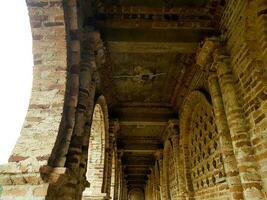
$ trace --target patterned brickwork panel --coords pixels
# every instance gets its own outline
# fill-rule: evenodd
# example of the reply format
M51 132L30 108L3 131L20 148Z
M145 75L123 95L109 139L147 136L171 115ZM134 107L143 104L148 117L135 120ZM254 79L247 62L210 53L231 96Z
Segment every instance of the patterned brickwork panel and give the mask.
M222 161L222 157L219 142L219 138L213 115L211 106L206 102L204 103L200 103L196 106L192 115L192 120L190 125L189 148L190 159L191 171L191 176L193 184L193 188L195 192L196 192L205 188L214 186L220 183L225 182L225 174Z

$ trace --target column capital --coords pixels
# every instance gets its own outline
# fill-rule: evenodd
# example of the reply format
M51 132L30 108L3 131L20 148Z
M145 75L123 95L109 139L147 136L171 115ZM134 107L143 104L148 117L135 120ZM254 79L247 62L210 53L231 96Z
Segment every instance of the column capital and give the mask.
M172 142L177 141L178 138L179 140L179 135L175 134L172 135L168 138L171 139Z
M168 122L168 127L173 128L174 126L178 126L179 124L179 120L177 119L170 119Z
M209 68L212 63L213 58L212 57L212 53L220 46L221 42L219 38L217 37L209 37L204 40L202 47L198 50L196 58L196 63L202 70L209 71Z
M120 129L119 120L117 119L110 119L109 122L109 127L112 131L113 132L115 133L116 132Z
M117 151L118 159L121 159L123 155L123 151L121 150L119 150Z
M213 57L214 61L211 67L211 71L217 71L218 76L220 76L228 73L231 72L230 63L231 63L230 56L226 53L226 49L222 48L218 49L216 49L213 54Z
M208 78L208 82L212 82L213 80L217 80L218 78L218 76L216 72L212 71L210 73L209 71Z
M157 161L158 160L162 160L163 158L163 149L159 149L155 151L154 155Z
M179 120L177 119L171 119L169 120L164 132L163 140L165 141L170 138L174 135L178 135L179 133Z

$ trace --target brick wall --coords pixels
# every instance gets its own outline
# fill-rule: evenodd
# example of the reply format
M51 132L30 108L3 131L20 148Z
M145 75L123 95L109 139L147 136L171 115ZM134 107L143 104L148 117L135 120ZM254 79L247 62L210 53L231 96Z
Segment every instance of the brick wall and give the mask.
M262 184L266 199L267 185L267 170L266 166L267 162L266 151L267 144L266 142L267 136L266 99L267 101L266 89L267 85L266 58L266 11L266 1L230 1L227 5L224 16L221 22L222 29L227 28L223 35L228 40L227 45L227 51L229 52L231 59L231 63L239 98L247 125L249 135L252 148L255 153L256 163L262 180Z
M267 186L266 171L266 146L266 124L266 88L267 84L266 67L266 15L267 3L265 0L251 1L238 0L238 1L231 0L227 1L220 25L220 29L222 34L219 38L219 48L216 44L213 46L206 42L204 48L208 47L210 51L212 63L206 62L203 67L196 57L198 64L209 72L197 72L188 90L203 89L211 95L212 102L207 103L210 105L203 106L216 118L216 126L218 126L217 136L212 141L219 141L216 152L222 151L220 154L214 152L207 156L208 145L204 145L204 138L197 138L197 143L193 142L190 148L190 135L187 142L182 135L186 132L191 134L195 132L194 129L190 130L191 124L183 125L183 111L180 114L180 136L179 147L177 150L184 159L178 158L180 162L176 169L178 177L180 173L185 177L185 181L180 179L178 184L185 187L184 194L188 197L192 196L196 199L266 199ZM182 110L188 115L193 112L187 104L185 100ZM206 169L213 166L213 162L208 163L214 159L216 160L216 166L218 169L210 171ZM194 164L194 157L198 157L202 153L199 164ZM164 192L164 184L162 189L163 199L169 199ZM193 122L197 112L189 118ZM198 149L192 155L190 149L194 148ZM204 112L202 111L200 115L206 121ZM222 172L224 182L218 175ZM201 81L193 81L202 76ZM207 77L211 77L208 87ZM163 173L163 183L166 182L164 176L167 175ZM195 108L197 101L190 106ZM180 194L182 186L177 189ZM178 199L185 199L180 195ZM215 177L215 185L213 182L213 177ZM201 130L197 129L198 135ZM209 76L214 72L213 77ZM197 172L200 166L199 175ZM202 57L201 52L198 56ZM205 136L209 134L204 132ZM201 146L202 152L199 151ZM218 48L217 52L214 50ZM203 152L205 155L203 159Z

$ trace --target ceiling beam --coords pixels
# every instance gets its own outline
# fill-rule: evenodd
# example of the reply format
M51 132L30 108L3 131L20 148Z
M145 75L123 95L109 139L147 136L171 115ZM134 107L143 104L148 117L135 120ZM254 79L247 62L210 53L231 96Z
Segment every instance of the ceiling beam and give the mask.
M155 152L155 149L123 149L121 150L125 153L138 153L151 154Z
M165 126L169 123L166 121L131 121L121 120L123 121L119 121L120 126L137 126L138 129L138 127L149 126Z
M139 150L139 152L142 152L142 149L144 153L145 152L148 150L152 151L152 150L154 151L158 149L162 149L163 148L163 144L159 143L155 144L152 144L144 142L136 143L138 142L134 143L130 142L129 143L125 142L126 143L118 142L118 149L126 150L130 151L131 150Z
M126 180L148 180L148 179L147 175L133 174L128 174L126 175L125 176Z
M205 30L210 31L214 30L213 26L212 25L212 20L208 19L204 19L178 20L168 21L170 20L160 20L140 19L107 19L102 21L98 20L97 23L97 27L113 28L128 29L137 29L135 28L144 29L153 29L174 30Z
M199 42L205 37L211 36L215 34L216 31L213 29L206 29L202 30L192 29L145 29L138 28L140 29L134 28L104 28L99 27L101 31L101 35L104 41L109 42L109 41L116 42L149 42L176 43L195 43Z
M160 138L155 136L120 136L122 137L118 137L118 143L122 142L120 143L124 144L122 143L133 144L137 143L141 144L139 143L155 144L160 144L161 142Z
M109 41L108 43L107 41L107 46L111 52L124 53L144 53L142 52L151 53L194 53L196 50L198 46L198 42L164 42L130 42L120 41L122 42L116 41Z
M143 160L144 161L136 160L126 160L128 161L124 161L123 164L123 165L128 166L145 166L147 167L152 166L156 163L154 161L148 160L147 161Z
M136 183L132 183L129 185L128 183L128 187L129 189L134 188L140 187L143 188L145 187L145 184L142 184L138 183L140 184Z
M99 9L98 13L105 14L137 14L135 13L142 14L147 14L145 15L152 14L161 15L165 14L169 14L169 15L173 14L177 14L180 16L201 16L205 17L206 16L208 17L209 10L207 7L189 6L175 6L170 9L171 8L164 7L167 6L163 4L162 7L158 7L144 6L140 5L136 6L136 2L135 1L135 5L113 5L111 6L105 5L100 9ZM153 5L155 5L155 3L153 0ZM144 1L142 1L142 4L144 4Z
M141 166L127 165L123 165L125 166L125 170L129 170L133 169L138 170L150 170L150 166Z
M135 184L144 185L146 184L146 181L144 180L129 180L127 181L126 179L126 181L128 185L134 184L137 185Z
M146 169L141 169L143 168L139 169L137 169L131 168L133 169L128 169L124 170L124 173L127 174L144 175L146 175L151 173L151 171Z

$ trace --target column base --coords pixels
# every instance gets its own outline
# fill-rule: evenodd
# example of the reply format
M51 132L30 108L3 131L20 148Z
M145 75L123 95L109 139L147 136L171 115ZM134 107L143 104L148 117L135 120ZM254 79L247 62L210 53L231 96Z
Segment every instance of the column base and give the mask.
M47 199L48 192L48 188L50 184L61 185L67 182L68 178L68 170L65 168L54 168L47 166L41 167L37 165L36 166L30 165L24 165L20 163L14 163L9 163L4 165L0 165L0 200L9 199L30 199L37 198L40 200Z
M32 198L45 199L48 189L49 184L43 181L42 175L39 171L39 167L29 166L31 167L21 165L18 163L9 163L4 165L0 165L0 199L14 199L19 198L28 199Z

